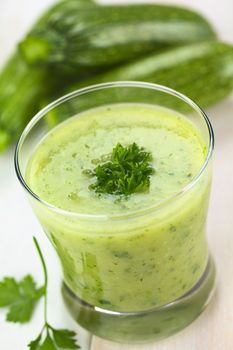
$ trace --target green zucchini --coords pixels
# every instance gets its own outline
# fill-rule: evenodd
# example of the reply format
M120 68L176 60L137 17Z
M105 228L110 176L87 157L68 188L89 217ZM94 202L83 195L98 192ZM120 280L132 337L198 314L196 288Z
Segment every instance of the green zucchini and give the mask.
M164 85L174 89L186 95L202 107L206 108L219 101L231 93L233 89L233 46L219 42L207 42L203 43L194 44L168 50L167 52L159 54L154 54L133 63L127 64L102 75L97 75L90 79L87 79L66 89L64 94L84 87L100 83L126 80L131 81L144 81ZM124 91L122 88L122 96L119 101L119 90L112 89L107 94L107 103L111 99L112 103L119 102L140 102L161 104L171 108L175 108L184 112L188 111L186 104L167 95L158 93L153 95L145 89L144 93L140 88L140 95L136 89ZM87 96L83 95L76 99L72 100L65 106L53 111L53 114L47 116L47 122L51 127L64 119L88 108L95 107L106 103L104 95L97 92Z
M41 106L40 101L44 99L52 99L54 95L59 94L59 92L72 78L51 69L43 68L38 68L29 67L22 58L20 54L16 52L12 56L8 61L0 74L0 151L4 150L9 144L17 139L31 117L38 111ZM38 24L45 23L52 17L56 16L59 11L59 13L64 9L72 9L78 11L82 7L92 3L92 0L65 0L53 6L39 19ZM80 72L77 72L76 78L81 76Z
M9 143L19 135L29 118L33 116L37 109L37 100L41 98L41 94L46 87L44 83L46 80L46 75L45 70L29 69L25 63L17 53L9 60L0 76L0 151L4 149Z
M135 58L140 55L172 46L207 40L215 38L215 34L209 23L200 15L190 10L178 7L148 4L142 5L89 6L78 11L70 11L67 7L67 12L63 10L59 12L48 21L36 26L20 44L20 49L25 60L30 64L46 64L54 66L75 68L86 67L91 68L112 66Z
M71 79L63 75L59 72L52 70L28 67L19 54L15 53L8 62L0 75L0 152L6 148L10 143L17 140L29 120L39 111L42 106L41 101L45 100L52 101L54 94L56 95L66 86L70 83Z

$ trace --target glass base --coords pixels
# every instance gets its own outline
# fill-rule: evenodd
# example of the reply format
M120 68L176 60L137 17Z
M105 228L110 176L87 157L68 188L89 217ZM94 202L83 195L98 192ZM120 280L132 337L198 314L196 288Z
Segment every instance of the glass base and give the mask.
M204 273L196 285L187 293L178 299L168 304L158 308L137 313L131 312L116 312L104 309L88 304L79 298L63 282L62 292L65 303L69 311L73 317L81 326L97 336L107 339L119 342L134 343L141 343L161 339L169 336L177 332L185 327L198 317L208 304L213 294L215 283L215 278L216 272L213 260L210 256L206 269Z

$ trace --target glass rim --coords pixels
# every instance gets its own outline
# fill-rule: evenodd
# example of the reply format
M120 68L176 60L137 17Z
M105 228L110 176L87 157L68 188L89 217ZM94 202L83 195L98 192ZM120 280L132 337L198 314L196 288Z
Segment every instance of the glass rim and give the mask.
M61 97L49 104L38 112L29 122L23 131L16 145L14 157L14 163L16 174L21 184L28 194L41 204L60 215L83 219L97 219L101 220L116 219L122 219L144 215L150 212L152 212L163 207L192 189L198 181L205 170L212 156L214 147L214 132L210 121L207 115L202 108L188 97L181 93L168 87L161 85L152 83L136 81L117 81L115 82L110 82L92 85L76 90ZM124 87L145 88L169 94L185 102L202 117L208 129L209 141L208 151L204 161L200 169L194 177L184 186L179 190L173 194L153 205L127 213L106 215L104 214L88 214L69 211L59 208L44 200L31 189L26 182L20 169L19 152L27 136L35 125L49 112L60 105L74 98L82 95L100 90L111 88L119 88Z

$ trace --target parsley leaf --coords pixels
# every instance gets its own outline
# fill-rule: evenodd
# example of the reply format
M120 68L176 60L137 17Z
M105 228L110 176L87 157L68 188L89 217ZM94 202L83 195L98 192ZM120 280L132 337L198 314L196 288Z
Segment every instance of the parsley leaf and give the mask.
M67 349L65 350L72 349L80 349L79 345L76 342L76 338L75 340L76 333L72 331L64 329L55 329L52 327L47 323L43 327L42 331L38 337L33 341L28 344L29 349L32 350L54 350ZM44 339L45 340L42 340L42 336L45 329L46 331L46 335Z
M42 336L41 332L38 337L34 340L29 343L28 346L30 349L31 350L37 350Z
M18 282L13 278L6 277L0 283L0 307L8 307L9 309L7 316L7 321L14 322L24 323L30 320L35 307L36 303L41 297L44 293L44 289L40 288L38 289L32 275L28 275Z
M75 332L64 329L52 329L54 339L58 347L64 349L78 349L81 348L77 345L75 337L76 336Z
M50 333L48 333L43 343L39 349L37 350L57 350L57 349L52 339L49 334Z
M127 196L134 193L148 191L150 184L150 176L155 172L150 163L152 160L152 156L150 152L146 152L143 147L139 147L136 143L134 143L124 148L119 142L112 151L109 161L98 165L93 171L88 169L83 171L84 175L95 177L96 181L88 187L98 193L105 193L117 195L123 195Z

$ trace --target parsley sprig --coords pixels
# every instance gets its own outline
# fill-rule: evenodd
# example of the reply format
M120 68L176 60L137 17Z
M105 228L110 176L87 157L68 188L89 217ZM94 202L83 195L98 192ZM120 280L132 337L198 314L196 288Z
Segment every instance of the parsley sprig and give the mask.
M37 288L35 281L31 275L27 275L21 281L16 281L15 278L9 277L4 278L0 283L0 307L8 307L8 311L6 316L6 320L12 322L25 323L30 320L34 310L36 303L44 294L44 287Z
M150 163L152 160L152 156L150 152L146 152L143 147L140 147L135 143L125 147L118 143L113 149L111 154L109 157L110 159L102 164L98 164L94 170L84 170L83 173L91 177L95 177L95 182L88 187L98 193L104 193L116 195L122 195L127 196L133 194L133 193L144 192L148 190L150 185L150 176L155 172Z
M75 339L77 333L66 329L55 329L48 323L47 316L47 298L48 276L47 269L43 255L37 240L34 236L33 239L42 264L44 275L44 285L38 289L32 276L28 275L18 282L13 277L6 277L0 283L0 307L8 307L9 309L7 316L7 321L14 322L24 323L30 320L37 302L42 297L44 297L44 324L41 331L35 340L31 341L28 345L30 350L48 350L71 349L78 349L80 348Z

